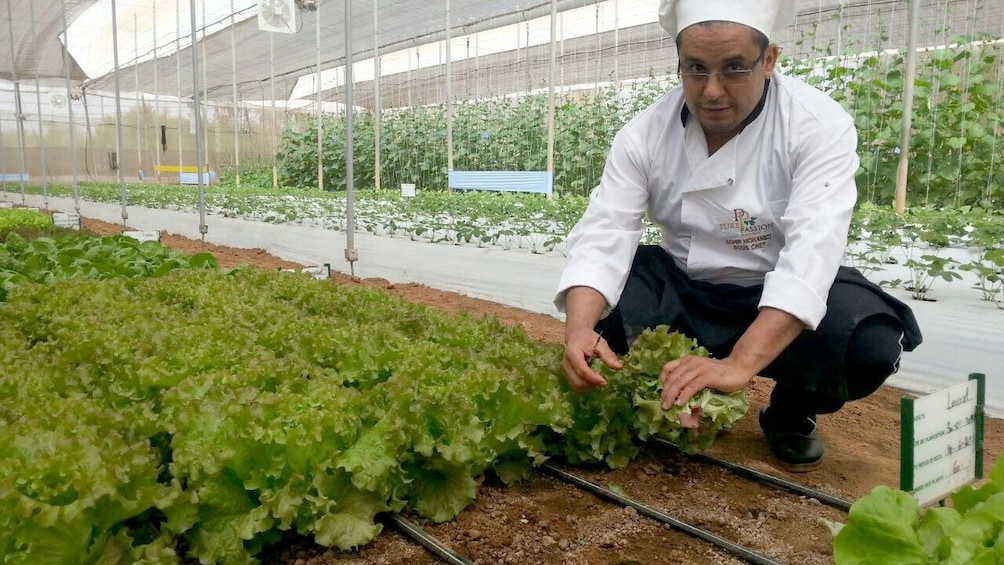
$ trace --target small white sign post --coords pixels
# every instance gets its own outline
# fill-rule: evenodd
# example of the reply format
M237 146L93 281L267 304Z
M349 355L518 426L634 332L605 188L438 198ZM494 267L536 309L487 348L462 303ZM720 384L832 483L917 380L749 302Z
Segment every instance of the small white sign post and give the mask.
M297 272L311 275L315 280L329 280L331 277L331 272L330 263L324 263L323 265L315 266L310 266L304 267L298 270L289 268L279 268L278 270L281 272L297 273Z
M915 399L901 398L901 490L911 492L921 505L942 500L961 487L982 478L985 389L985 375L974 373L967 382Z
M54 226L67 229L78 230L80 229L80 217L79 213L61 212L54 212L52 215Z
M401 197L416 197L416 185L412 183L401 183Z
M156 242L160 242L160 232L151 230L129 230L122 232L122 235L135 239L140 242L152 241Z
M331 277L331 271L329 262L319 266L310 266L302 268L299 272L310 274L314 279L321 280L329 280Z

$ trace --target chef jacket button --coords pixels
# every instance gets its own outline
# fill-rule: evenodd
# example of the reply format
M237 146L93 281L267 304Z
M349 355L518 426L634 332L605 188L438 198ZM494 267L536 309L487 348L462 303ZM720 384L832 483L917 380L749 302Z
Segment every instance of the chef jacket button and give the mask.
M731 178L730 177L727 181L728 186L729 185L732 185L734 182L735 181Z
M830 187L831 183L828 181L824 183L824 187Z

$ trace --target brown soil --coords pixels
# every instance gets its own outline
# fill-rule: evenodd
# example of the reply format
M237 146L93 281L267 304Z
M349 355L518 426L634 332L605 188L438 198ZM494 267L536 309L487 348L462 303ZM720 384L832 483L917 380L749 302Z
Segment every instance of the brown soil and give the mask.
M714 546L552 478L541 472L523 484L505 487L486 477L476 501L453 521L436 525L415 517L410 518L462 556L476 563L561 564L727 564L747 562ZM647 446L640 457L625 469L581 468L568 469L599 484L619 487L624 493L648 505L783 563L803 565L832 563L832 539L818 519L843 520L846 515L819 502L745 480L719 468L688 459L659 446ZM852 501L866 494L877 485L899 486L899 404L904 392L886 387L866 399L851 403L838 413L820 417L819 428L828 452L820 466L809 473L791 474L778 467L769 452L754 417L770 394L770 380L757 379L749 395L755 408L730 431L719 438L709 454ZM354 553L314 546L308 539L294 537L261 556L264 563L303 565L336 564L429 564L443 561L389 527L371 544ZM336 273L331 277L336 284L373 286L409 300L449 311L481 312L524 327L531 338L560 343L564 325L554 318L416 284L390 284L387 280L359 279ZM187 252L211 252L224 269L246 263L267 269L299 267L260 250L222 247L162 232L161 242ZM987 419L985 437L985 470L1004 450L1004 420ZM122 226L83 218L82 228L104 234L121 233Z

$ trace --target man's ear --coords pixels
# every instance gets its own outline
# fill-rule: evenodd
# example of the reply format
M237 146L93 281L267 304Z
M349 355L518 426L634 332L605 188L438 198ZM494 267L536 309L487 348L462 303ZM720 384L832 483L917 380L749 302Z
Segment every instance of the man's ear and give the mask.
M763 62L765 73L769 75L773 72L775 64L776 64L778 59L780 50L777 44L772 44L768 45L768 49L764 56L764 60Z

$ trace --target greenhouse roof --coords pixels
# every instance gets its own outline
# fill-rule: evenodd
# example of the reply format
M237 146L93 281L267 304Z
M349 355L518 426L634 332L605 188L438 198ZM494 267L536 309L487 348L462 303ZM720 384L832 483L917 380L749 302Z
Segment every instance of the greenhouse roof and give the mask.
M130 88L136 80L139 91L191 95L193 88L190 0L117 0L113 24L112 0L66 0L42 3L29 0L3 0L9 8L4 27L12 45L0 45L0 78L57 78L66 77L62 41L67 37L72 79L97 89L112 90L114 81L113 39L118 41L119 68L127 71ZM197 52L200 67L205 48L207 97L230 98L234 71L232 51L238 52L237 81L243 88L265 86L274 72L278 83L287 84L299 76L316 72L317 61L316 21L321 18L321 62L325 68L345 62L344 0L321 0L318 12L297 10L293 21L298 33L271 33L259 30L256 0L194 0L197 30L201 40ZM352 1L352 47L357 59L372 56L375 46L384 52L443 38L448 20L455 35L494 27L550 13L550 0L450 0L450 13L447 19L446 0L442 0L442 9L431 9L429 3L410 0ZM559 11L594 4L600 0L557 0ZM64 8L70 32L63 35Z
M65 0L61 2L35 2L31 0L2 0L6 12L0 22L0 36L5 38L0 44L0 78L8 80L29 78L57 78L66 76L62 46L58 38L63 29L64 5L66 21L71 23L94 4L97 0ZM71 61L70 77L74 80L84 80L86 76L81 68Z

